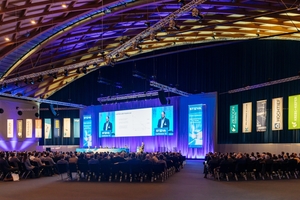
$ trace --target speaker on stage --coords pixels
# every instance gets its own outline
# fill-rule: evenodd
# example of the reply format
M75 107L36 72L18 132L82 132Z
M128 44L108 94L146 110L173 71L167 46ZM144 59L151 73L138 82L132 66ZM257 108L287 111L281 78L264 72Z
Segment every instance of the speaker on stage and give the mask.
M166 100L165 94L163 90L159 91L158 92L160 102L162 105L166 105L167 103L167 98Z
M53 115L53 116L57 117L58 115L58 114L55 110L52 104L50 104L49 107L50 110Z

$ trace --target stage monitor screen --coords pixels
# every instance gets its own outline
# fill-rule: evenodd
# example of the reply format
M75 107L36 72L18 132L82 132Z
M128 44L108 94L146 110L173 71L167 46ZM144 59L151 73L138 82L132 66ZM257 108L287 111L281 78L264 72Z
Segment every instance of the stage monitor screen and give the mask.
M124 137L147 136L169 135L173 135L173 106L163 106L165 107L144 108L140 109L124 110L107 112L103 112L99 113L99 137Z

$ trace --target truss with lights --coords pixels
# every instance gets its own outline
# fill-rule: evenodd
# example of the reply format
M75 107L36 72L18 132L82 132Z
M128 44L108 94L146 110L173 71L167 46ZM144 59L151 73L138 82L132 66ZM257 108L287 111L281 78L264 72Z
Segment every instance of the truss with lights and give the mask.
M167 86L162 84L155 81L150 81L150 86L152 86L168 92L170 92L183 96L187 97L191 94L185 92L172 87Z
M65 106L76 108L82 108L87 107L81 104L76 104L64 102L57 101L44 99L36 98L27 97L23 96L14 95L0 92L0 96L3 96L13 98L27 100L36 102L40 103L44 103L56 105Z
M249 90L260 88L264 87L278 84L298 80L300 79L300 76L294 76L292 77L286 78L273 81L271 81L263 83L250 86L248 86L236 89L230 90L228 92L229 94L236 93Z
M199 5L205 2L207 0L193 0L188 3L184 5L179 9L174 12L161 20L152 26L148 28L144 31L119 46L107 54L106 57L92 59L87 62L83 62L69 65L57 68L44 71L38 73L34 73L22 76L1 81L0 84L11 83L30 78L34 78L40 76L61 72L63 72L66 70L71 70L82 67L87 66L94 66L95 69L94 63L99 63L107 61L111 61L113 57L119 54L124 52L127 49L131 47L139 41L149 36L155 32L166 26L170 21L175 19L177 18L186 12L190 11L191 10L198 5ZM110 63L103 63L103 65L108 64L112 64Z
M142 92L132 93L130 94L118 95L106 97L100 97L96 99L101 103L117 101L130 100L134 99L149 98L153 97L158 96L158 91L160 90L153 90L155 91Z

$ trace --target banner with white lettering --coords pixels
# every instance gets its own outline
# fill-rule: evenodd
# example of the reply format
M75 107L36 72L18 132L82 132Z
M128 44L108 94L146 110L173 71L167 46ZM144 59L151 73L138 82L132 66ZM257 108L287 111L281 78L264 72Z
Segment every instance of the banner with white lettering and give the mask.
M265 132L267 128L266 124L267 112L267 100L260 100L262 101L257 101L257 108L256 112L257 110L256 117L257 117L256 120L256 126L257 132Z
M17 122L17 136L18 138L22 138L23 136L22 137L23 133L23 129L22 131L23 128L22 126L23 124L23 120L22 119L18 119Z
M289 130L296 129L300 129L300 95L295 95L293 96L289 96L288 107L288 128Z
M68 138L72 137L71 136L71 129L70 131L71 125L71 119L69 118L64 118L63 121L63 137Z
M13 138L13 119L7 119L7 138Z
M42 120L40 119L35 119L35 138L42 138Z
M32 119L26 119L26 138L32 138L32 134L33 136L32 131L33 127L32 126Z
M248 133L252 132L252 102L247 102L249 103L243 103L243 115L242 132L244 133Z
M272 101L272 131L281 130L283 130L283 97L278 97L280 98L273 98Z
M238 105L231 105L230 108L230 133L238 133Z

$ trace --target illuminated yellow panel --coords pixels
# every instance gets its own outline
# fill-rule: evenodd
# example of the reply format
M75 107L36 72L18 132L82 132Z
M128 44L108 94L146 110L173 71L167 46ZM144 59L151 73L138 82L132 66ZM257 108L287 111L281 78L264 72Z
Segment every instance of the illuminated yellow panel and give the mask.
M240 21L236 22L232 24L252 24L252 22Z
M242 31L250 31L257 30L257 28L242 28L238 30Z
M88 59L94 56L92 55L94 54L88 54L90 55L81 56L83 57L79 60L83 60Z
M216 26L215 29L230 29L234 27L228 26Z
M288 16L299 16L300 14L298 13L293 13L287 12L289 13L282 13L279 15Z
M257 37L257 35L255 34L246 34L243 36L248 37Z
M293 22L295 24L300 24L300 22L298 21L292 21L294 22L290 21L284 21L285 24L292 24L293 26Z
M155 35L160 36L166 36L168 34L165 32L159 32Z
M276 27L277 26L278 27L280 25L272 24L263 24L259 26L264 27Z
M275 34L279 33L282 33L282 31L272 30L267 30L264 32L269 33L277 33Z
M254 19L258 20L275 20L275 18L269 17L259 17Z
M198 32L198 35L202 35L203 34L204 35L211 34L211 31L202 31Z
M214 23L212 24L219 23L223 23L227 21L228 20L211 20L206 23Z
M205 26L195 26L191 27L191 29L196 29L204 27Z
M228 17L234 17L232 18L244 17L246 15L236 14L232 14L227 16Z

